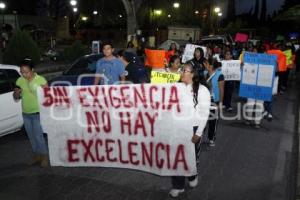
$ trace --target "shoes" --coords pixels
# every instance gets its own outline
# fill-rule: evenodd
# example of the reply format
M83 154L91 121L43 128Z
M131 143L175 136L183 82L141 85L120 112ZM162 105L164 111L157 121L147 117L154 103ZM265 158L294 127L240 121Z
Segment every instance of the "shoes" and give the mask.
M45 168L49 166L48 156L46 155L41 155L41 161L40 166L43 168Z
M197 175L193 181L189 181L189 185L191 188L195 188L198 184L198 177Z
M214 147L215 146L215 142L212 140L209 141L209 146L212 147Z
M268 113L268 115L266 117L268 121L272 121L273 119L273 115L270 113Z
M231 107L229 107L225 109L227 110L225 111L229 112L233 111L233 108Z
M26 164L30 166L31 166L36 164L40 162L41 160L41 156L39 155L34 155L32 159L33 160L31 160Z
M169 193L169 196L173 198L175 198L179 196L179 195L185 191L184 189L171 189Z
M259 124L255 124L255 128L258 129L262 128L261 127L261 125Z
M262 118L266 118L269 113L266 111L264 111L262 115L264 117Z
M251 125L251 121L248 120L246 121L245 122L246 125Z

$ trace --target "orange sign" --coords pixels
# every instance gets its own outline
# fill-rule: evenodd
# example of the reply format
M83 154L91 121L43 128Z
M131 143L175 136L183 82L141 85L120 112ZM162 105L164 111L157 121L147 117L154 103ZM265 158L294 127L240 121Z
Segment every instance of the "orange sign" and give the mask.
M155 50L145 49L146 58L145 65L146 66L150 66L148 67L159 69L159 68L163 68L165 67L166 57L166 51L164 50Z

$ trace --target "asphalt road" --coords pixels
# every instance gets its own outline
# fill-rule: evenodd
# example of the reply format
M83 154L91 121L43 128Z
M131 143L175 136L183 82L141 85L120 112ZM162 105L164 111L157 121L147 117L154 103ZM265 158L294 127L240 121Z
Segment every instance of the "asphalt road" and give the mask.
M295 130L297 116L299 112L298 107L297 91L299 91L299 84L293 84L285 95L277 96L274 100L274 118L273 122L263 121L263 127L259 129L245 125L241 120L227 121L221 121L219 128L215 148L208 148L204 143L200 158L199 177L199 185L193 190L189 189L177 199L200 200L286 200L291 199L295 196L296 156L295 149L297 134ZM17 133L0 138L0 200L61 200L65 199L76 200L126 200L158 200L169 199L168 192L171 187L170 178L157 176L133 170L106 168L74 168L52 167L44 169L37 166L29 167L25 164L32 156L29 142L23 131Z

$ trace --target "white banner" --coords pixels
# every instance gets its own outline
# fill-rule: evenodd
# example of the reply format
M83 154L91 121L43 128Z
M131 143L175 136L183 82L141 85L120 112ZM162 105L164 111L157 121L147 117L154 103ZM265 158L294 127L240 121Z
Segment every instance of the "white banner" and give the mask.
M207 53L207 48L202 46L190 44L186 44L186 45L183 56L182 57L182 63L185 63L190 60L194 58L194 53L195 49L200 47L201 48L203 49L204 53L204 57L206 57Z
M180 84L142 85L138 84L134 85L96 86L53 87L39 89L40 114L42 126L48 137L50 160L52 166L62 166L73 167L77 166L129 168L152 173L163 176L170 176L174 175L187 176L196 174L195 148L191 140L193 133L193 116L191 111L193 107L193 100L185 85Z
M226 81L240 81L241 77L241 64L239 60L231 60L229 61L222 61L222 74L223 74Z

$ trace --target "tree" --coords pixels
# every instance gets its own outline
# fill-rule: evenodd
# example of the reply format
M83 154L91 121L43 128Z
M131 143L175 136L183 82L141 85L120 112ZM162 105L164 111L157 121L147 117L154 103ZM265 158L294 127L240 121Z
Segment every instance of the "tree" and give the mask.
M228 12L227 17L229 21L233 20L235 17L236 13L235 2L236 4L235 0L228 0Z
M259 10L259 5L260 7L259 2L260 4L259 0L256 0L254 14L255 20L259 19L258 18Z
M287 10L287 9L297 5L300 5L300 4L299 0L285 0L285 1L282 7L283 10Z
M264 22L266 21L267 8L267 4L266 0L262 0L262 5L260 19L263 23Z
M7 64L19 65L22 60L26 57L30 58L36 63L38 63L40 59L40 55L38 46L37 45L34 41L29 35L28 33L21 31L16 31L12 37L9 43L7 48L4 53L3 57L3 61L6 65Z
M137 11L141 5L143 1L144 0L122 0L123 3L126 11L127 17L127 36L134 35L138 27L138 25L136 15Z

